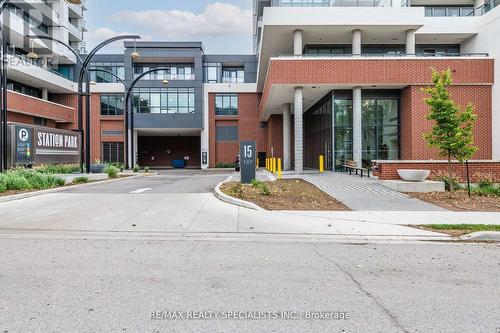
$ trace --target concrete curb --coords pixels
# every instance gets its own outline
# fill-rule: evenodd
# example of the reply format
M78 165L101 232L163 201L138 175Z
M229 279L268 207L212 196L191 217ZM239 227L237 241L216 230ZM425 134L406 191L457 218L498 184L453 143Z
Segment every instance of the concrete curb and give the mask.
M234 205L254 210L260 211L264 211L266 210L257 205L253 203L232 197L225 194L220 190L220 188L224 183L228 182L233 178L230 175L227 179L217 185L214 189L213 193L215 197L224 202Z
M135 178L142 177L142 175L135 175L133 176L129 176L121 178L111 179L100 181L96 181L89 183L59 187L51 189L35 191L12 195L0 197L0 204L2 203L34 197L43 195L48 194L62 192L70 190L77 188L87 187L121 181Z
M271 180L269 181L276 181L278 178L272 173L266 170L263 171L266 176Z
M500 242L500 232L490 231L482 231L480 232L476 232L464 235L458 238L461 240L470 241L485 241Z

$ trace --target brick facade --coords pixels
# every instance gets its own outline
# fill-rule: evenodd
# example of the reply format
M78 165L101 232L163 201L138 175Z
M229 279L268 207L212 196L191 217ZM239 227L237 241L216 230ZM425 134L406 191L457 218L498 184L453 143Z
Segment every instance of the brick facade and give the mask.
M216 127L221 126L238 126L238 140L255 140L257 145L257 152L267 152L267 132L265 127L261 125L258 114L258 110L261 95L257 93L238 93L238 116L215 116L215 97L216 93L210 93L208 97L209 109L209 147L210 151L209 158L209 166L214 167L219 163L223 163L234 162L239 150L239 141L216 141Z
M428 105L424 101L426 94L421 90L423 86L408 86L402 90L400 110L401 159L406 160L415 160L442 159L436 150L428 148L426 142L423 137L424 133L429 133L434 123L426 119L429 109ZM492 159L492 90L491 86L463 86L454 86L450 87L451 98L463 109L470 103L474 104L477 116L477 120L474 130L474 137L475 145L479 148L473 159Z
M34 117L40 117L56 121L59 123L72 123L76 121L75 117L76 115L75 108L60 104L25 95L12 91L8 91L8 110L13 114L22 114Z
M492 85L494 81L494 59L471 59L418 59L404 58L402 59L305 59L301 60L281 59L272 59L270 62L260 107L261 117L264 112L270 97L271 86L275 84L301 85L314 84L329 84L354 86L359 85L398 85L402 86L413 85L426 85L431 83L431 68L442 70L449 68L453 71L454 85Z
M430 178L432 178L439 172L447 171L448 167L447 162L443 161L406 161L401 163L393 162L376 161L374 164L377 168L376 175L382 180L400 179L400 178L397 172L398 169L424 169L431 170L431 174ZM500 161L485 161L475 160L469 162L469 174L473 181L474 181L477 175L482 174L490 174L500 180ZM452 165L454 175L462 182L466 180L466 170L465 163L459 163L455 161Z

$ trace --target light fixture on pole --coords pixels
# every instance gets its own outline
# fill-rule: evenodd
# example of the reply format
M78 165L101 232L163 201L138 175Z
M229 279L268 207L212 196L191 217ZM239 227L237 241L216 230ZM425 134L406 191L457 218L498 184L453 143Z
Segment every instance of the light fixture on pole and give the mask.
M31 41L31 51L27 54L27 58L31 59L32 60L36 60L38 59L38 55L39 54L35 53L34 48L34 42L31 38L30 43Z
M162 81L163 85L168 85L169 83L170 82L166 79L165 79Z
M136 44L136 39L134 39L134 50L131 54L131 58L134 60L138 59L139 57L140 59L140 55L137 51Z

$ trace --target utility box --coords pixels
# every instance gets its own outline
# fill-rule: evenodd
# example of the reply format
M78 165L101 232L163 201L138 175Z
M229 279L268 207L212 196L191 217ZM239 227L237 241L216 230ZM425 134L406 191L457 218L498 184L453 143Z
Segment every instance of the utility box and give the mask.
M46 127L21 124L13 123L9 123L7 130L7 162L9 168L20 166L33 166L45 164L76 164L80 165L81 161L80 156L81 138L81 134L73 131L64 130Z

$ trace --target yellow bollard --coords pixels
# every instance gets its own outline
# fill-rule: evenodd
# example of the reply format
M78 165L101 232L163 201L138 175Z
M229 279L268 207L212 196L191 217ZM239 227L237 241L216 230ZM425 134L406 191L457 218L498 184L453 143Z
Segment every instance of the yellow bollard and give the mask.
M281 159L282 158L278 158L278 178L281 179L282 177Z
M266 170L269 171L270 169L270 162L269 158L266 158Z
M324 172L324 157L325 156L321 155L319 157L319 172L322 173Z
M265 163L265 169L268 170L268 158L266 158Z
M256 169L260 168L259 167L259 158L256 158Z
M272 158L272 171L275 175L276 171L276 158Z

